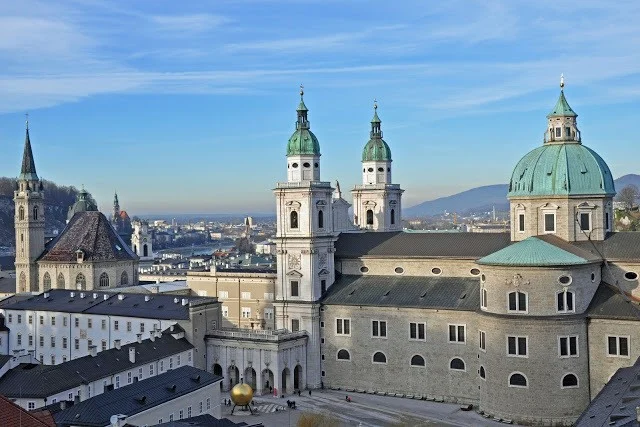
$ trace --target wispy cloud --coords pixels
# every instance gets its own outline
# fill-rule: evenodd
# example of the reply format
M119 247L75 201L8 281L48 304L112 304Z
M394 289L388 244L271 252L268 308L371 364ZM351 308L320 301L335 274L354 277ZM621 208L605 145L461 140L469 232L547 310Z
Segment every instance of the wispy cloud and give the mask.
M185 34L211 31L232 20L224 16L202 13L198 14L180 15L155 15L150 17L149 20L158 27L159 30Z

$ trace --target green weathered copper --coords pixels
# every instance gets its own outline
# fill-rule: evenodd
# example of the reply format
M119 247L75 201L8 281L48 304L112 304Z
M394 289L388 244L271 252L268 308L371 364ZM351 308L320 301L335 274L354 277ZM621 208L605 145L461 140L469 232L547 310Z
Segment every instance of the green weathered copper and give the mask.
M370 139L364 147L362 155L362 162L373 161L392 161L390 148L386 142L382 138L381 121L377 114L377 105L374 111L374 115L371 121L371 126Z
M287 156L298 155L309 155L320 156L320 148L318 140L314 134L308 128L298 128L293 134L288 141L287 152Z
M531 151L520 160L513 171L509 188L508 197L546 196L605 195L611 196L615 195L614 181L610 170L606 163L596 152L581 144L573 142L561 144L546 144Z
M514 266L564 266L588 264L590 261L548 243L535 237L529 237L529 238L513 244L505 248L479 259L477 263L483 265Z
M34 159L30 142L29 130L27 127L26 132L21 171L18 179L21 180L32 181L36 181L39 179L37 175L36 170Z
M564 95L564 93L561 89L561 92L559 98L555 106L551 112L547 116L547 118L556 117L577 117L577 115L572 109L569 105Z
M83 188L80 192L77 193L76 201L69 209L67 219L70 220L77 212L97 211L98 209L87 191Z

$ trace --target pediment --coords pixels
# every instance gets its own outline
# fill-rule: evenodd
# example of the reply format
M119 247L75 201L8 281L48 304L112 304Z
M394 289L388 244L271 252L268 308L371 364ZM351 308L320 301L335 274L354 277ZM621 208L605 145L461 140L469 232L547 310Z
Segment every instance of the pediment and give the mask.
M301 206L301 203L297 201L289 201L284 204L288 207L294 208L298 208L298 210Z
M320 270L318 274L320 276L324 276L329 275L329 271L328 270L323 268L323 269Z
M365 202L364 201L363 205L369 207L374 207L376 206L376 202L369 200Z
M540 207L540 209L549 210L555 210L559 209L559 205L552 203L546 203Z
M295 270L292 270L287 273L287 277L291 277L300 278L303 276L299 271Z

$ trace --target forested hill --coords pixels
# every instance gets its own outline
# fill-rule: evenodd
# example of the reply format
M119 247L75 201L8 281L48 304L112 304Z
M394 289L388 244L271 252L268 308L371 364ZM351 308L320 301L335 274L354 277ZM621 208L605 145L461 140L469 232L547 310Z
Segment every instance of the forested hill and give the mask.
M69 207L75 202L78 191L75 187L69 186L61 186L49 181L43 180L45 195L45 215L46 235L51 235L54 230L62 231L66 223L66 219ZM14 207L13 196L17 182L16 178L12 178L0 177L0 246L14 246L15 241L14 222Z

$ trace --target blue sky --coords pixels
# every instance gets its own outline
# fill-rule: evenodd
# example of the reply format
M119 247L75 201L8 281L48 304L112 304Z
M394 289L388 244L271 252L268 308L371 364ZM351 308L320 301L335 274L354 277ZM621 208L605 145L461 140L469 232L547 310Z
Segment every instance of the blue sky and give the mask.
M285 146L294 126L299 84L303 83L312 129L322 145L322 180L339 180L344 191L360 181L360 154L368 139L373 99L377 97L384 135L394 157L394 180L405 188L405 206L481 185L508 182L512 167L523 154L541 144L546 115L556 102L560 72L565 74L567 99L578 114L584 143L602 154L616 176L639 172L637 129L640 101L640 1L575 1L475 1L219 0L205 2L84 0L72 1L0 0L0 175L14 176L18 173L24 135L24 113L29 111L32 142L39 174L58 183L86 187L96 198L102 211L109 210L114 189L118 191L122 207L133 213L273 212L273 183L286 179Z

